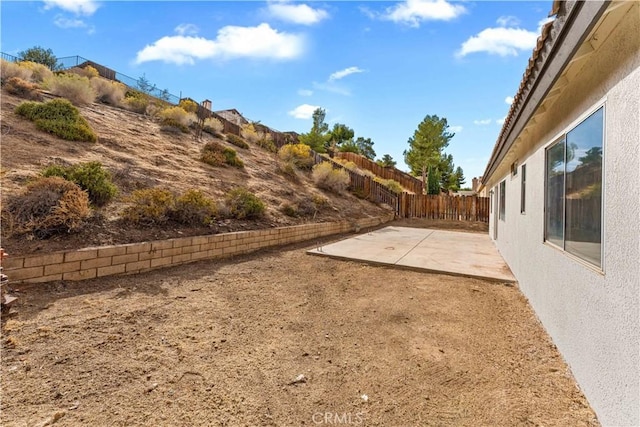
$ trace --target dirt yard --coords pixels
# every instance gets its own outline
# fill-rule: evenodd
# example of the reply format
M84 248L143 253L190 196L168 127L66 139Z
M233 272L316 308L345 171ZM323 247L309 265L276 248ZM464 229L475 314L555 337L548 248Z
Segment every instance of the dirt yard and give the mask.
M306 255L309 243L220 262L206 262L140 275L76 282L60 282L34 287L20 286L18 312L3 321L2 378L2 410L0 422L3 426L139 426L238 426L361 425L365 426L470 425L590 426L599 424L563 361L517 288L478 280L391 269Z

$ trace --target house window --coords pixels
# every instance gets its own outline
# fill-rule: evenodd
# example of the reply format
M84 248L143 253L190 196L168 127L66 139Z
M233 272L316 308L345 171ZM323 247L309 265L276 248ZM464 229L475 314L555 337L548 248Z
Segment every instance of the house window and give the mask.
M545 240L584 260L601 268L602 235L602 154L604 135L604 108L602 107L569 131L547 149L546 156L546 169Z
M523 164L521 167L521 193L520 210L521 214L524 214L526 210L526 165Z
M499 185L499 219L504 221L505 219L505 210L506 184L506 180L503 180Z

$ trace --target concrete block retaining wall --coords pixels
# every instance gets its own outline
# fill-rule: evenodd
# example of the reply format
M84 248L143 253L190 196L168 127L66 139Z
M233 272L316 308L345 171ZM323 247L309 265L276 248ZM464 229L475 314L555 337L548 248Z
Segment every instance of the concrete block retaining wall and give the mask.
M202 236L188 237L149 242L97 247L35 255L20 256L12 254L3 261L4 271L8 276L11 283L37 283L61 280L82 280L111 275L136 273L208 259L217 259L253 252L259 249L304 241L320 237L355 231L365 228L379 225L394 219L391 212L388 216L329 223L317 223L286 227Z

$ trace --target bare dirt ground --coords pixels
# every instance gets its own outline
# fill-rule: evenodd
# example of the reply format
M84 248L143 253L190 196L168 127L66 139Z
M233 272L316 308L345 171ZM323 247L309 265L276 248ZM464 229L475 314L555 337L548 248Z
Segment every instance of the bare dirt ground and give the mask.
M562 359L517 287L470 279L385 268L306 255L309 243L225 261L205 262L133 276L20 287L18 313L3 321L1 425L6 426L36 426L54 422L61 426L301 426L348 424L368 426L595 426L597 420Z

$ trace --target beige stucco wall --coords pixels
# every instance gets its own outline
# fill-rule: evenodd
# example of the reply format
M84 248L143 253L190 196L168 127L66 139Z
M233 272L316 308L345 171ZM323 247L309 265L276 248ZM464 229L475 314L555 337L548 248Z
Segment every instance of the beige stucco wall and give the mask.
M520 287L571 368L577 380L603 425L640 425L640 134L640 6L636 2L604 44L587 59L577 78L570 81L560 97L545 114L537 117L538 124L532 128L516 151L518 163L527 165L527 207L525 215L520 213L520 175L511 178L506 163L489 181L490 189L506 177L506 221L497 221L497 246L519 281ZM562 251L544 243L544 192L545 148L600 105L605 105L603 253L603 270L594 268ZM493 236L496 210L494 205L489 234Z

